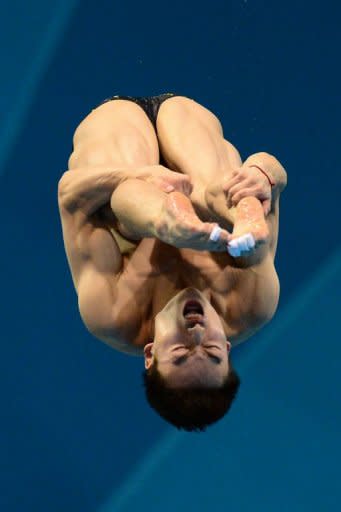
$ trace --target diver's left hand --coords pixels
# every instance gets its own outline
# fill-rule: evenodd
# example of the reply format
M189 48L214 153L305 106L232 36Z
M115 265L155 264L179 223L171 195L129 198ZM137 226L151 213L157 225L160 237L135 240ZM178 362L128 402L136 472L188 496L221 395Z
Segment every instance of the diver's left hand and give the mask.
M271 186L266 176L256 167L243 166L233 171L231 175L222 179L222 186L226 199L228 207L237 206L240 200L246 197L256 197L262 204L264 215L268 215L271 208Z

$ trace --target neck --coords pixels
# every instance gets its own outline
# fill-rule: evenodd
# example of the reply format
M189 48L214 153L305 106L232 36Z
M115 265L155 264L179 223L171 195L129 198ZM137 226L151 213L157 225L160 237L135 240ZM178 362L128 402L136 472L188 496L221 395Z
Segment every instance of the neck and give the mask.
M176 286L177 283L170 283L169 282L170 286L164 286L157 290L154 295L152 309L152 316L150 326L150 338L154 340L155 332L155 318L160 311L164 309L168 302L174 298L177 295L184 291L184 290L189 287L185 285L181 286ZM211 302L211 292L208 288L203 290L195 287L202 293L209 302Z

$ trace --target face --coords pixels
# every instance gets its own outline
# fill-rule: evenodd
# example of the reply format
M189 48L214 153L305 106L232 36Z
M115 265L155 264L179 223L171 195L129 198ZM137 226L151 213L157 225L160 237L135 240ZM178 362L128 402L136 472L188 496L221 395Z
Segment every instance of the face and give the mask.
M216 387L221 385L228 372L229 367L228 358L231 345L226 338L220 318L210 303L200 291L194 288L186 288L171 299L161 311L155 316L154 342L144 346L145 366L146 370L153 364L155 355L158 361L158 369L171 388L191 386Z

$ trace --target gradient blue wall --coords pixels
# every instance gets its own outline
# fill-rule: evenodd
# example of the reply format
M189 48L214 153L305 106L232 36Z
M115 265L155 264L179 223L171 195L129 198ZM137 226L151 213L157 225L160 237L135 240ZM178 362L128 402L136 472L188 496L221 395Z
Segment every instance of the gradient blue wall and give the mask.
M17 0L0 8L2 79L0 101L0 202L2 220L1 283L1 333L0 388L2 407L0 430L0 510L13 512L123 510L156 510L160 506L186 511L193 503L198 510L288 510L335 511L341 495L337 488L340 428L338 319L340 308L339 237L339 102L340 78L338 69L340 9L337 2L309 2L234 1L157 3L88 1L43 3L36 0L27 5ZM174 431L146 406L141 385L142 360L117 353L89 335L81 322L63 247L56 197L58 179L66 168L74 130L82 118L101 100L114 94L151 95L173 90L203 103L222 120L226 137L238 147L244 159L253 152L264 150L274 154L286 166L290 181L281 202L280 238L276 262L282 289L278 314L272 324L231 354L244 382L231 414L205 434L185 435Z

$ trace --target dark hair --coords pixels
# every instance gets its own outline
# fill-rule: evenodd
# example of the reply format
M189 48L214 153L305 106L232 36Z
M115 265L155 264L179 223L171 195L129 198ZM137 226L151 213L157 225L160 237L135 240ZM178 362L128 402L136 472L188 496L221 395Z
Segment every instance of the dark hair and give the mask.
M160 373L157 366L156 357L153 365L142 373L143 381L147 400L150 406L164 419L180 430L202 432L206 431L206 427L214 423L223 417L228 411L237 393L240 383L240 379L229 360L229 371L222 385L217 388L200 388L196 387L188 388L169 388L166 381Z

